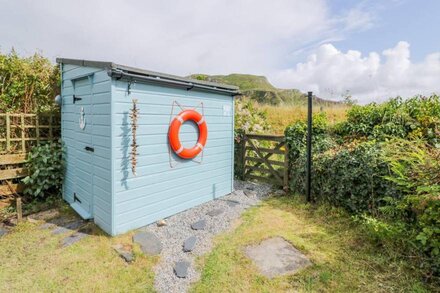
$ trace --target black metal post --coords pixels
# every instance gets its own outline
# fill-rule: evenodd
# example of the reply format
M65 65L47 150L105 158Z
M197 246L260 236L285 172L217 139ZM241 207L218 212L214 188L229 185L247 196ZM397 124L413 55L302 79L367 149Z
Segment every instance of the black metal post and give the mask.
M309 203L311 200L311 180L312 158L312 95L313 97L312 92L308 92L308 107L307 140L307 155L306 176L306 198Z

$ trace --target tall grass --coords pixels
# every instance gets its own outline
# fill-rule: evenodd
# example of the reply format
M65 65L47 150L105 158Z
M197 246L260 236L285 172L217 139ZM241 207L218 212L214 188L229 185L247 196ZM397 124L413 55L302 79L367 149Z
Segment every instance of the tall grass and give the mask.
M278 106L264 105L258 105L259 108L267 113L267 120L271 127L270 134L284 134L284 131L287 126L299 120L307 120L307 107L302 105L295 106L295 105ZM350 107L346 105L336 105L334 106L316 106L313 108L313 112L325 112L327 116L329 123L333 124L340 121L345 120L346 112Z

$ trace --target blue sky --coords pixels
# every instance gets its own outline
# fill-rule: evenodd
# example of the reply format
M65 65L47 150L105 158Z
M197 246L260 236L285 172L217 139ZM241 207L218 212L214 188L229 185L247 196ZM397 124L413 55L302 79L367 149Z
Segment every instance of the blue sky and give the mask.
M365 53L373 51L381 52L384 48L389 48L393 46L398 42L404 40L411 44L411 52L412 60L417 62L422 60L429 53L440 50L440 1L436 0L425 0L421 1L411 0L403 0L401 1L368 1L362 2L365 10L371 12L373 25L370 29L352 34L348 38L337 43L337 47L341 50L345 51L351 49L355 49ZM348 7L355 7L360 1L348 1L338 0L329 2L332 10L336 13L347 9L347 3L352 4Z
M312 91L323 98L340 99L343 95L350 94L361 102L382 101L390 97L400 95L405 97L420 94L440 93L440 0L366 0L362 1L322 0L174 0L164 1L142 0L67 0L63 1L41 0L0 0L0 50L7 53L13 46L21 55L29 55L37 51L54 61L58 57L111 61L152 70L180 75L199 73L216 74L247 73L267 76L275 86L283 88L297 88L303 91Z

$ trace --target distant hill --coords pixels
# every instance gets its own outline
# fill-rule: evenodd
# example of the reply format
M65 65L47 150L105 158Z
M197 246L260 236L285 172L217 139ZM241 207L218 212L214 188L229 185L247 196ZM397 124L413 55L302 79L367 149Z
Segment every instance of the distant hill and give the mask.
M190 75L190 78L238 86L243 95L248 97L262 104L279 105L287 104L292 105L303 105L307 103L307 95L296 89L279 89L275 87L269 82L265 76L261 76L246 74L215 75L198 74ZM339 102L330 101L314 96L314 104L328 106L336 104L339 104Z

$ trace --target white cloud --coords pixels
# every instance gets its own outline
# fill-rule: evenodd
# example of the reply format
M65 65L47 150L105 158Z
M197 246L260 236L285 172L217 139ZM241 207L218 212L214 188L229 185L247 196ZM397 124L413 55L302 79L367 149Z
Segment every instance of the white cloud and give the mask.
M324 0L312 0L308 1L294 0L255 1L251 0L216 0L132 1L89 1L85 0L69 1L18 1L0 0L0 45L3 52L13 46L20 52L30 54L38 48L46 55L52 58L60 56L74 58L107 60L150 69L178 74L186 74L199 72L214 73L246 72L255 73L264 73L282 63L286 52L300 47L306 42L314 41L326 32L329 19L327 5Z
M428 95L434 92L440 93L440 52L429 54L422 62L414 63L410 61L410 45L406 42L401 41L395 47L383 51L382 56L375 52L371 52L368 56L364 56L358 51L350 50L344 53L335 48L332 44L325 44L321 46L303 63L298 63L294 69L290 69L274 74L274 81L284 87L295 87L305 91L311 90L318 95L325 98L338 99L348 91L361 102L382 101L387 98L400 95L406 97L418 94Z
M357 30L362 30L371 25L371 15L362 7L357 6L333 16L326 0L212 0L208 1L196 0L147 1L135 0L95 0L57 1L43 0L39 1L27 0L16 1L0 0L0 49L7 52L13 45L20 53L31 54L38 48L47 56L53 59L60 56L73 58L105 60L176 74L204 73L221 74L236 72L264 74L278 70L295 61L304 49L308 50L325 40L343 39L345 35Z

